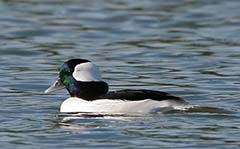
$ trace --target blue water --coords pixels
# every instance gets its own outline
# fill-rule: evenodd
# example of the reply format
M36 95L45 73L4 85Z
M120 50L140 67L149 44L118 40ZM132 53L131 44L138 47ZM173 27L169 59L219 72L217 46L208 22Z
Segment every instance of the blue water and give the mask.
M123 149L142 148L148 149L153 148L240 148L240 109L240 66L240 0L203 0L199 1L189 0L145 0L139 1L87 0L26 0L0 0L0 114L0 149L7 149L17 148L22 149L45 148L57 149L62 148L70 149L89 148L119 148ZM70 95L64 90L47 95L42 92L57 78L59 66L66 60L71 58L82 58L89 59L98 64L102 72L104 80L109 83L111 90L143 88L165 91L180 97L191 103L213 108L203 108L187 111L174 111L167 113L151 115L144 115L140 117L88 118L83 117L75 120L65 121L59 112L60 103Z

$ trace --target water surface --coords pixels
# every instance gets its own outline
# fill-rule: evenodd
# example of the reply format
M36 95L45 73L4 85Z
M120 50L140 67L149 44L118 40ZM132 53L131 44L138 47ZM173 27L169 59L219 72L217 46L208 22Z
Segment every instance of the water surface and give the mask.
M89 148L222 148L239 148L240 128L239 108L240 84L240 16L240 2L236 0L223 1L219 0L209 0L195 1L189 0L157 1L153 0L133 1L92 0L88 1L62 0L30 0L26 1L2 0L0 4L0 97L1 101L0 108L1 115L0 120L0 143L1 149L7 149L18 148L22 149L35 148L66 148L70 149ZM126 118L85 118L69 121L62 121L62 117L58 116L61 102L68 97L67 92L63 90L53 94L46 95L42 93L57 77L57 70L63 61L72 58L85 58L93 61L100 66L105 81L109 83L111 90L124 89L128 88L151 89L165 91L183 98L190 103L213 107L218 109L203 109L183 112L175 111L168 113Z

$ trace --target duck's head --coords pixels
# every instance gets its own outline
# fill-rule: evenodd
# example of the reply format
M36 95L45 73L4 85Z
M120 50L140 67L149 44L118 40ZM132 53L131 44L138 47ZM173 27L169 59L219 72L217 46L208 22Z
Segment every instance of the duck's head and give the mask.
M95 97L99 96L108 92L108 87L107 83L103 82L101 76L100 71L97 66L90 61L85 59L72 59L65 62L64 63L60 68L59 73L59 79L46 90L45 89L45 93L49 93L60 89L66 88L71 96L77 97L90 100Z

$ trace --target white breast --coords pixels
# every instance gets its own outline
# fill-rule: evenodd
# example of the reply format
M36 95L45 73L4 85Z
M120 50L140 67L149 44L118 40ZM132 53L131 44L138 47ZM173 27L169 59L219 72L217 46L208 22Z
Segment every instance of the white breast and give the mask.
M123 114L127 114L131 113L133 114L157 112L163 112L167 110L171 110L175 109L182 110L193 107L187 103L175 100L170 100L156 101L149 99L138 101L132 101L114 100L104 99L92 101L88 101L78 98L74 97L70 97L63 102L61 106L60 112L91 112L96 113Z

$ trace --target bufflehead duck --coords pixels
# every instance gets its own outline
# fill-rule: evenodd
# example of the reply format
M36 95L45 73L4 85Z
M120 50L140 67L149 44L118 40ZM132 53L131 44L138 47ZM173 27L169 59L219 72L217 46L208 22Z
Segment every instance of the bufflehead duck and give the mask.
M60 112L83 112L117 114L126 114L133 113L137 114L159 112L167 110L174 110L172 109L181 110L191 108L192 106L180 98L161 91L147 90L128 89L116 91L108 91L108 84L102 80L99 68L95 64L88 60L84 59L72 59L67 61L60 67L59 78L56 82L44 92L47 93L60 89L65 88L67 89L71 97L65 100L61 105Z

